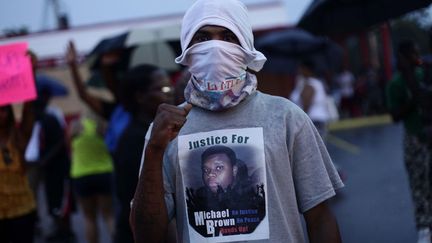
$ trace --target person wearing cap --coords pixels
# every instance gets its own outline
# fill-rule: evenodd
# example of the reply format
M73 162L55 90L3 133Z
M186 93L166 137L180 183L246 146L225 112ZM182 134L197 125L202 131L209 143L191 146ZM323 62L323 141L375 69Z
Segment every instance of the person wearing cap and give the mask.
M304 215L309 242L340 242L339 229L335 218L326 204L327 200L335 195L335 191L343 185L320 136L308 116L299 108L287 99L268 95L257 91L257 77L252 73L260 71L266 60L265 56L254 48L252 30L246 7L239 0L197 0L187 11L182 22L181 39L182 54L174 60L190 69L191 77L184 91L186 103L179 106L160 105L156 116L147 134L139 179L132 205L130 220L135 242L164 242L170 220L176 218L178 242L227 242L244 241L265 242L306 242L301 219ZM257 195L263 195L265 202L243 208L220 208L216 210L198 210L190 212L190 194L186 189L202 183L202 174L197 162L204 149L216 145L228 146L243 158L253 173ZM205 228L204 232L196 231L197 226ZM222 164L214 169L224 169Z

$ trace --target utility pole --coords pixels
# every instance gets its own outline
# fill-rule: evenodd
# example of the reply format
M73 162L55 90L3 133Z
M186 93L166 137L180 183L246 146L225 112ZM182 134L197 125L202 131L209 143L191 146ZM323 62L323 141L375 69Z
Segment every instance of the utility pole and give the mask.
M68 24L68 19L66 13L60 11L60 8L58 0L51 0L53 5L54 13L55 16L57 21L57 28L61 30L64 29L68 29L69 25Z
M69 24L67 14L63 11L62 11L60 7L59 0L46 0L45 2L44 15L44 27L46 28L47 19L49 8L52 6L55 19L56 19L57 27L56 29L63 30L63 29L67 29L69 28Z

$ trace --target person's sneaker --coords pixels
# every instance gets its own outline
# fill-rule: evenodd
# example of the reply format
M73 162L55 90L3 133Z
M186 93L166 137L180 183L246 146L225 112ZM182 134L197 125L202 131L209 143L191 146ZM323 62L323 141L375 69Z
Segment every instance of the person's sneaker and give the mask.
M422 228L418 230L418 239L417 243L431 243L431 233L429 228Z

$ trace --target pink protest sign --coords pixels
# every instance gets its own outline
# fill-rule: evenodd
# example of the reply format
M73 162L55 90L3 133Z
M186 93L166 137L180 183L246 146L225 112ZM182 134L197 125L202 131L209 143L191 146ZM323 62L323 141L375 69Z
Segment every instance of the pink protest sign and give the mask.
M0 105L8 104L30 100L36 98L36 92L34 78L30 58L27 54L27 43L14 43L16 44L11 44L0 46Z

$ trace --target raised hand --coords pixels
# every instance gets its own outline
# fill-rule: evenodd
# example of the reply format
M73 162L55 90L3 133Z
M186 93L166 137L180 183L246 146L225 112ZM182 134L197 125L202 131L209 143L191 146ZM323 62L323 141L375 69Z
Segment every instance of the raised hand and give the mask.
M74 45L73 41L69 41L68 44L66 54L66 60L68 64L75 64L77 59L77 55L75 46Z
M186 121L186 117L192 108L192 104L187 104L182 107L178 107L173 105L165 104L160 104L155 119L153 123L153 127L150 138L148 146L152 147L157 148L165 149L168 143L176 137Z

